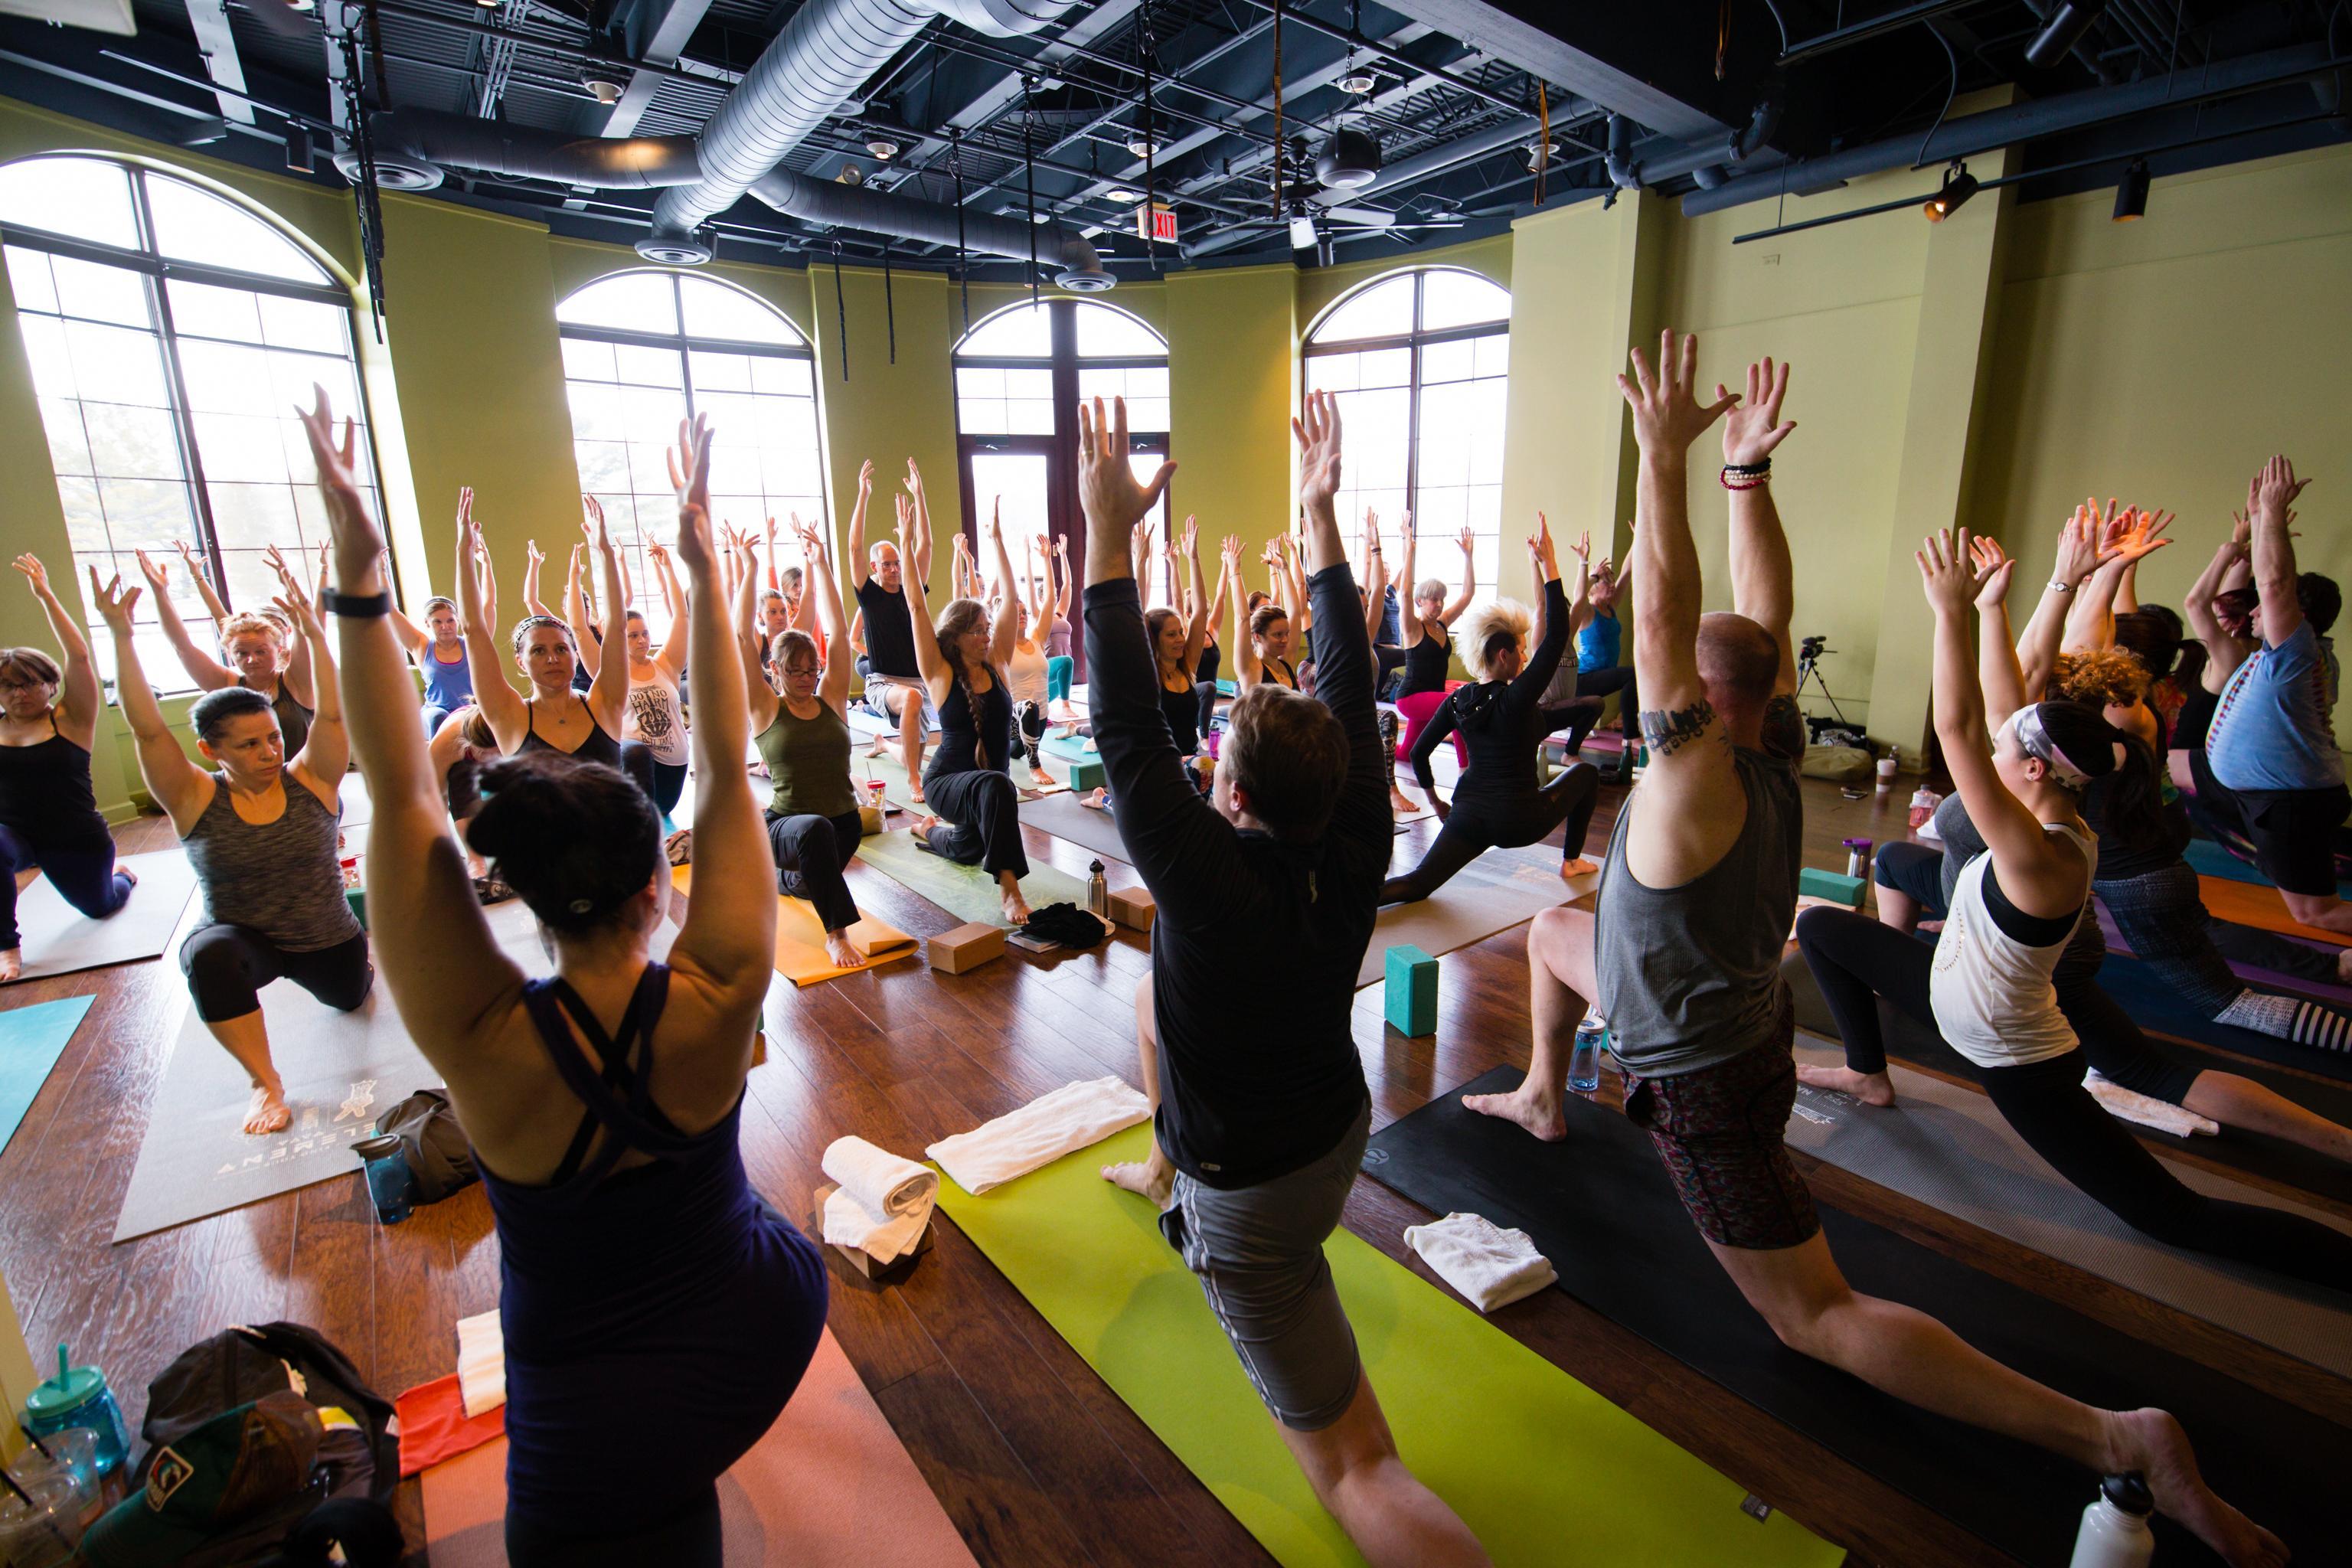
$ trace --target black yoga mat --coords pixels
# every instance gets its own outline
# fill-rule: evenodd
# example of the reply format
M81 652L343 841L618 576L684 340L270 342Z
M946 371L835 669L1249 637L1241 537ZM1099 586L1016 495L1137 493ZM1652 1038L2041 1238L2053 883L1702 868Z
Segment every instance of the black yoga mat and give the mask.
M2179 1040L2213 1047L2273 1064L2295 1068L2352 1084L2352 1053L2326 1050L2233 1026L2217 1023L2189 1005L2147 962L2111 952L2098 974L2098 983L2142 1027ZM2352 1108L2352 1091L2346 1092L2343 1103ZM2329 1111L2333 1120L2347 1121L2347 1115ZM2242 1065L2232 1065L2230 1070L2247 1071Z
M1459 1094L1507 1091L1522 1079L1517 1068L1497 1068L1385 1128L1370 1141L1365 1173L1434 1213L1472 1212L1527 1233L1559 1273L1559 1288L1982 1541L2030 1564L2064 1563L2095 1477L2032 1446L1926 1413L1782 1346L1730 1281L1682 1208L1647 1136L1618 1112L1570 1096L1565 1142L1543 1144L1513 1125L1464 1110ZM1984 1352L2071 1395L2106 1408L2161 1405L2184 1422L2215 1490L2284 1538L2299 1563L2341 1560L2342 1527L2328 1456L2352 1451L2351 1432L2166 1349L2141 1342L2029 1291L1982 1274L1871 1222L1824 1207L1822 1224L1833 1254L1856 1289L1928 1310ZM2220 1560L2187 1531L2158 1519L2158 1560L2174 1568Z
M2188 1139L2132 1126L2143 1141L2159 1148L2186 1149L2239 1172L2278 1181L2316 1195L2352 1203L2352 1166L2279 1138L2238 1128L2226 1128L2218 1135ZM2221 1057L2198 1046L2172 1038L2152 1042L2159 1052L2199 1068L2233 1072L2260 1083L2340 1124L2352 1124L2352 1090ZM1882 1036L1888 1057L1974 1084L1976 1069L1929 1027L1882 999L1879 1005ZM1794 997L1799 1027L1833 1041L1841 1037L1807 963L1793 951L1781 969ZM2168 1031L2116 992L2116 998L2143 1027Z

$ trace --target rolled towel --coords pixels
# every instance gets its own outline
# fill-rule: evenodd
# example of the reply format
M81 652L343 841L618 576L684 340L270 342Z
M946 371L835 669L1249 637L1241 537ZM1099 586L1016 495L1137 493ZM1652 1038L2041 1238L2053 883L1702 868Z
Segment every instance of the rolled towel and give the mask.
M1556 1281L1557 1272L1523 1231L1501 1229L1482 1215L1454 1212L1441 1220L1407 1228L1402 1237L1445 1281L1486 1313L1531 1295Z
M978 1195L1150 1117L1150 1105L1141 1093L1116 1077L1070 1083L979 1128L934 1142L925 1152L969 1193Z
M501 1318L498 1309L457 1321L457 1375L465 1415L470 1420L504 1405L506 1398Z
M2179 1137L2219 1134L2219 1123L2179 1106L2126 1089L2092 1069L2085 1073L2084 1087L2112 1116Z
M839 1185L826 1201L823 1220L824 1239L833 1245L860 1248L885 1264L894 1260L913 1247L928 1224L936 1202L939 1182L938 1173L853 1135L835 1140L824 1152L821 1163L824 1173Z

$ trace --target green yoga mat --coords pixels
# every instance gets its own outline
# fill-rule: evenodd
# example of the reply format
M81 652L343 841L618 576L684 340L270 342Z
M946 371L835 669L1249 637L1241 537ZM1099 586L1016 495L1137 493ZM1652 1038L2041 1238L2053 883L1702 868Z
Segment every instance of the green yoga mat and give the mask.
M0 1013L0 1150L6 1146L93 1001L92 997L80 996L16 1007Z
M1325 1245L1371 1380L1408 1467L1459 1512L1499 1565L1740 1563L1745 1568L1831 1568L1845 1554L1776 1510L1761 1522L1742 1510L1745 1491L1446 1295L1343 1229ZM946 1180L940 1204L1026 1299L1276 1559L1290 1568L1317 1568L1363 1562L1316 1500L1205 1303L1200 1286L1162 1237L1149 1205L1099 1180L1101 1163L1145 1157L1150 1127L1140 1125L975 1199Z
M994 879L976 866L961 865L917 847L910 830L896 830L865 837L858 847L858 858L965 922L1003 926L1001 895ZM1034 910L1057 901L1086 907L1086 889L1076 879L1051 867L1033 862L1029 874L1021 879L1022 891Z

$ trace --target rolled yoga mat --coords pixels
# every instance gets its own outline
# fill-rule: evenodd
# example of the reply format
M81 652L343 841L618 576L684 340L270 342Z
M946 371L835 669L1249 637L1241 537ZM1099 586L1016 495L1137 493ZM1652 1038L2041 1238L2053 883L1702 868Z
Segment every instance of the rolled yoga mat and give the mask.
M964 922L1004 926L997 881L979 867L962 865L916 847L911 830L894 830L862 839L857 858ZM1033 861L1029 874L1019 880L1022 892L1034 910L1057 901L1086 907L1086 889L1080 882L1050 866Z
M1464 1110L1461 1094L1511 1090L1523 1074L1507 1067L1491 1071L1384 1129L1371 1140L1365 1173L1433 1213L1477 1212L1502 1226L1523 1228L1559 1272L1559 1289L1967 1531L2028 1564L2063 1563L2098 1478L2034 1447L1919 1410L1782 1345L1723 1270L1681 1205L1648 1136L1616 1111L1570 1095L1566 1140L1544 1144L1512 1124ZM2314 1483L2312 1455L2345 1452L2352 1433L2184 1357L1969 1268L1877 1225L1825 1206L1821 1216L1832 1254L1855 1289L1921 1308L2005 1365L2101 1408L2161 1405L2184 1422L2210 1484L2294 1547L2299 1562L2335 1550L2343 1535L2332 1489ZM2184 1530L2158 1519L2158 1560L2175 1568L2220 1561Z
M730 1564L790 1564L793 1568L972 1568L975 1559L828 1329L795 1394L770 1430L719 1481L725 1561ZM503 1531L508 1442L502 1437L422 1472L425 1530L431 1568L506 1568ZM615 1467L615 1484L626 1485L625 1462Z
M1785 1139L1790 1146L2000 1236L2340 1376L2352 1378L2352 1335L2344 1331L2352 1297L2272 1272L2165 1245L2133 1229L2060 1176L2016 1134L1983 1094L1892 1064L1897 1105L1872 1108L1843 1093L1802 1087ZM2172 1174L2209 1196L2298 1213L2320 1225L2347 1229L2323 1213L2200 1169L2173 1166ZM1795 1054L1801 1064L1843 1066L1837 1046L1801 1034Z
M1838 1564L1844 1555L1775 1510L1760 1523L1741 1510L1746 1491L1344 1229L1324 1246L1373 1386L1408 1467L1461 1515L1498 1564L1549 1565L1570 1560L1598 1564L1740 1563L1745 1568ZM1278 1562L1294 1568L1360 1563L1335 1521L1319 1506L1205 1302L1201 1287L1160 1234L1150 1205L1100 1180L1100 1164L1143 1158L1150 1129L1139 1125L976 1198L943 1182L940 1205L1035 1309Z
M1598 887L1598 872L1570 881L1559 876L1560 858L1558 850L1538 845L1523 848L1490 848L1423 901L1382 907L1358 975L1358 989L1383 979L1386 949L1407 943L1434 956L1477 943ZM1423 847L1402 845L1391 864L1391 874L1406 873L1419 861Z
M2236 1128L2189 1140L2135 1127L2133 1131L2158 1148L2183 1148L2249 1175L2273 1179L2314 1194L2352 1202L2352 1165L2277 1138ZM2226 1059L2198 1045L2168 1039L2152 1042L2167 1057L2200 1068L2233 1072L2258 1082L2340 1124L2352 1125L2352 1090L2273 1070L2261 1064ZM1887 1057L1974 1085L1976 1069L1935 1032L1882 999L1879 1005L1882 1035ZM1792 951L1781 966L1793 995L1799 1026L1828 1041L1841 1037L1804 959Z
M94 999L79 996L0 1010L0 1151L10 1142Z
M16 916L20 932L23 979L27 980L157 957L165 951L196 887L196 876L184 850L173 849L123 857L118 863L139 879L127 901L111 916L93 921L68 905L45 875L19 892Z
M774 968L798 988L916 955L919 946L915 940L876 918L864 916L847 931L850 939L868 958L862 969L845 969L833 963L824 944L824 930L810 901L779 895ZM692 869L691 865L673 868L673 886L691 899Z

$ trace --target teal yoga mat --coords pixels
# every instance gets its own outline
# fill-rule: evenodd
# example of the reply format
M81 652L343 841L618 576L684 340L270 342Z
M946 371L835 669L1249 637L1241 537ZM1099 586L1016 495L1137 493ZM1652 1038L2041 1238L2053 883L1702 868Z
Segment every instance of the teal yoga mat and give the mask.
M2218 841L2200 837L2189 840L2183 857L2194 869L2203 876L2263 887L2273 886L2256 867L2238 858ZM2352 899L2352 882L2338 882L2339 893Z
M92 1003L92 997L80 996L21 1006L0 1013L0 1151L5 1149Z

